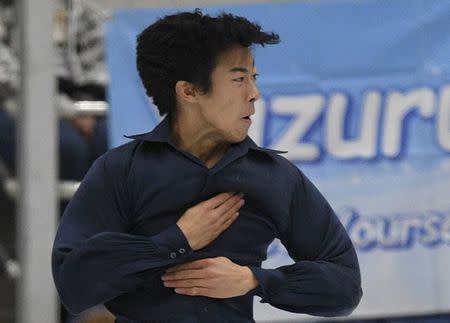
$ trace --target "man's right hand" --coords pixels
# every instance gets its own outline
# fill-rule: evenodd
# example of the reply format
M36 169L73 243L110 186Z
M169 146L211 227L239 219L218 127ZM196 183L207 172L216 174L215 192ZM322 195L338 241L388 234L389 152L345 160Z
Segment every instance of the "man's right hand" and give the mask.
M210 199L204 201L188 209L177 222L178 225L186 237L191 247L194 251L202 248L206 246L215 239L235 221L239 214L238 211L244 204L243 194L229 193L222 193Z

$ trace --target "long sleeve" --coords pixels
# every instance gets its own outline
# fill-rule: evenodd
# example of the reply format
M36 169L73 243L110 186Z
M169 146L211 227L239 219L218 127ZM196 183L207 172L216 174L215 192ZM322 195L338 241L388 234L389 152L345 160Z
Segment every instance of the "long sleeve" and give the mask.
M352 244L343 226L326 200L305 175L298 171L297 178L293 189L289 213L290 217L290 225L288 231L281 239L294 263L274 269L263 269L255 266L250 268L259 282L259 287L254 293L262 298L261 302L266 302L278 308L292 312L303 313L320 316L338 316L350 314L358 304L362 296L360 271L356 253Z
M70 312L78 313L92 306L106 302L124 293L133 291L140 287L151 286L151 282L161 271L162 267L180 263L193 252L183 233L176 224L171 225L165 230L151 237L128 234L130 212L132 208L128 197L126 163L115 156L106 154L98 159L91 168L67 207L60 222L53 248L52 259L53 277L62 302Z

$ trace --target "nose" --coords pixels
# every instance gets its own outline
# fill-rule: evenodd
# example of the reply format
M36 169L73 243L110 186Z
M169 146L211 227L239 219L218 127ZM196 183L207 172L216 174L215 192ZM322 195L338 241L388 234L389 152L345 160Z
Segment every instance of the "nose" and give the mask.
M256 83L256 80L252 80L251 84L250 85L250 91L249 95L250 97L249 101L252 102L253 102L259 99L260 97L260 93L258 87Z

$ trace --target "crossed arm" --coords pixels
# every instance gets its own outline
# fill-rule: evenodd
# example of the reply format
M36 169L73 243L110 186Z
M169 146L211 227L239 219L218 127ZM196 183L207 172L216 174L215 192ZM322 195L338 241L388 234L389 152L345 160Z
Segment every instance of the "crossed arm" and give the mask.
M162 275L166 287L176 289L177 293L194 296L205 296L217 298L225 298L243 295L256 288L262 301L285 310L326 316L342 315L347 314L355 308L361 296L359 269L354 249L342 226L329 206L318 192L306 178L301 176L298 186L292 195L302 197L294 199L291 208L294 215L301 210L301 216L291 216L290 230L281 238L295 264L274 269L240 266L223 257L204 259L184 264L182 259L171 259L168 255L173 250L186 249L186 256L211 242L236 219L239 208L243 205L242 195L223 193L186 211L179 221L157 235L150 237L135 236L126 233L126 202L117 204L126 194L120 176L108 176L108 169L104 157L96 161L70 203L60 223L53 250L52 264L54 280L62 301L71 312L78 313L94 305L107 302L124 293L146 285L161 274L161 268L169 268L166 274ZM205 214L209 220L205 221Z
M243 295L258 286L258 282L249 267L239 265L224 257L218 257L199 260L179 265L168 269L166 274L161 277L166 287L174 288L176 293L194 296L206 296L216 298L228 298ZM235 221L239 215L239 210L245 202L242 194L223 193L201 203L186 211L177 223L183 233L194 251L203 248L215 239Z
M171 267L162 277L165 287L174 288L176 293L194 296L207 296L217 298L233 297L243 295L259 286L256 295L261 296L263 301L284 310L323 316L334 316L347 315L352 312L359 302L362 296L360 272L357 257L353 246L346 232L331 207L307 177L298 170L298 180L292 192L290 211L290 228L281 238L291 257L295 260L294 264L273 269L240 266L223 257L205 259Z

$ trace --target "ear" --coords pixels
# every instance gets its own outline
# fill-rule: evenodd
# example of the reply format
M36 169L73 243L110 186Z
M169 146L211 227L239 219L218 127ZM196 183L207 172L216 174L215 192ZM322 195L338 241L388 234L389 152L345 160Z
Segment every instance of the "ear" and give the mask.
M179 98L185 101L192 103L196 103L198 99L198 91L197 91L195 86L191 83L186 81L177 81L175 87L176 93Z

